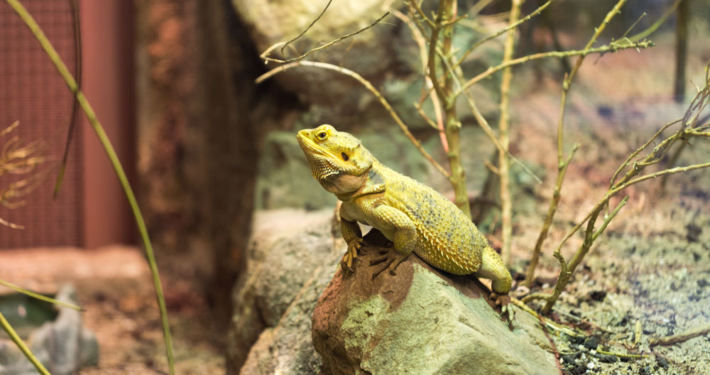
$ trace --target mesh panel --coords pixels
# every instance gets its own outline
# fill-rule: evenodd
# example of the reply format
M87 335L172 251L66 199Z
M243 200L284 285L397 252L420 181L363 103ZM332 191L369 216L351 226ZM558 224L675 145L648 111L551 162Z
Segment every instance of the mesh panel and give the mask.
M0 145L4 144L13 136L18 135L24 144L38 140L44 142L43 153L50 160L39 169L47 172L40 185L24 199L26 205L13 209L0 206L0 218L24 226L25 230L17 230L0 225L0 249L8 248L44 246L79 246L81 241L81 219L82 213L80 159L80 125L76 128L63 185L59 197L53 200L52 193L58 165L61 160L73 103L71 93L38 43L22 21L5 2L0 2L0 93L0 130L19 120L21 125L12 132L0 139ZM68 1L44 0L23 0L22 3L33 16L52 43L70 70L74 74L75 50L71 9ZM18 180L18 176L0 175L0 190L4 189L10 182Z

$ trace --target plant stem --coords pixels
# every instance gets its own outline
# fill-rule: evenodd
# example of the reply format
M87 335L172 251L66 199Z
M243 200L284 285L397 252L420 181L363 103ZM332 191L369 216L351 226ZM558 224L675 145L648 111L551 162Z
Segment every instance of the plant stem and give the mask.
M109 158L123 188L135 218L145 249L151 271L153 281L155 288L156 298L159 306L170 375L174 375L174 363L173 350L166 305L161 282L155 258L146 225L134 194L124 170L112 145L93 109L83 94L79 89L75 80L50 42L37 23L18 0L5 0L22 19L37 39L75 97L84 111L93 129L97 135Z
M607 15L588 42L577 59L575 64L571 71L566 75L563 81L560 108L557 129L558 176L557 176L554 193L542 228L535 246L525 281L526 286L532 285L536 266L538 262L541 249L550 227L560 200L560 195L567 168L572 159L574 153L579 146L575 145L569 157L565 158L564 153L564 121L568 94L575 76L582 64L587 54L593 50L593 45L604 30L606 26L619 11L626 0L619 0L615 6ZM558 284L565 284L574 271L572 267L566 275L561 274L558 278ZM562 264L562 256L558 248L555 252L555 256ZM556 293L551 300L555 301L561 292L556 289ZM548 299L548 303L545 307L549 313L548 305L552 306Z
M448 178L451 175L421 146L421 142L415 138L406 125L379 91L367 80L355 72L332 64L319 62L303 61L298 61L292 63L286 64L273 69L268 72L261 75L254 81L258 84L286 70L300 66L313 67L335 71L355 79L374 95L395 121L400 128L419 151L438 171Z
M689 0L681 0L677 11L676 34L676 48L674 94L674 98L677 103L683 103L685 96L685 89L686 81L685 77L687 54L688 27L689 9Z
M455 204L470 218L471 216L464 170L461 161L461 155L460 134L461 124L457 117L455 104L456 98L453 94L454 74L453 70L446 69L443 59L451 59L452 53L452 41L454 25L450 22L455 18L456 2L452 0L440 0L434 27L432 29L429 47L429 54L428 73L437 94L444 104L444 110L445 132L449 147L447 155L451 172L449 180L454 189L455 197ZM443 30L443 37L441 54L442 64L442 69L445 73L443 84L439 79L437 69L437 45L439 41L439 35Z
M501 64L490 68L464 83L459 91L454 95L460 95L462 91L466 90L479 81L499 71L508 67L525 63L529 61L543 58L556 57L560 58L564 57L585 55L593 53L598 53L603 54L628 49L646 49L656 46L652 41L625 44L614 44L586 50L557 51L540 53L522 57L512 60L505 64Z
M40 361L39 362L32 352L17 334L10 324L0 312L0 325L10 338L17 346L37 370L40 374L45 375L51 375Z
M25 356L34 366L40 374L45 375L51 375L49 371L43 366L17 334L5 318L1 312L0 314L0 325L3 329L22 352Z
M81 307L54 299L38 294L26 289L20 287L16 285L0 279L0 285L2 285L18 292L43 301L59 306L72 309L78 311L84 311Z
M552 198L545 218L544 223L535 245L529 266L528 267L526 278L523 282L523 285L527 287L531 287L534 279L535 270L538 263L543 243L547 237L550 228L561 197L561 190L567 169L575 153L579 147L579 144L575 144L568 158L562 163L558 163L558 173Z
M512 199L510 189L510 160L505 152L499 152L500 197L502 210L502 244L501 256L503 261L506 265L510 263L510 256L512 237ZM510 143L509 129L510 115L509 111L510 97L510 87L513 76L511 67L507 67L503 71L501 87L500 117L499 124L499 137L501 146L507 150ZM519 24L518 19L524 0L511 0L511 8L507 36L504 49L503 64L509 62L513 56L515 44L515 26Z
M480 46L485 43L491 40L496 38L504 33L508 32L515 31L519 25L529 20L533 17L539 14L549 6L554 0L549 0L541 6L527 16L517 21L520 13L520 9L518 9L515 19L515 22L509 22L509 25L505 28L499 31L485 37L466 50L463 55L459 60L453 67L454 69L462 64L469 55L471 53ZM513 10L511 7L511 14L510 18L513 19Z

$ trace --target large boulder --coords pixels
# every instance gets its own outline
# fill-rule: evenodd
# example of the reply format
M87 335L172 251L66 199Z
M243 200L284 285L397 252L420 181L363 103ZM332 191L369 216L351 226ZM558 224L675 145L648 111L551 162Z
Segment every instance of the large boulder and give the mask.
M514 330L510 330L487 300L488 290L474 278L448 275L432 268L415 256L410 257L398 267L396 276L385 272L373 279L373 267L369 267L370 260L379 255L376 248L356 259L354 275L347 277L339 270L319 300L313 315L313 342L324 363L322 370L328 374L550 374L559 372L549 343L537 321L525 313L517 314Z
M228 374L237 374L249 356L250 368L273 368L279 363L281 367L300 368L285 358L302 358L294 353L303 348L311 351L301 357L315 356L310 340L310 317L317 298L334 273L338 261L344 252L344 247L340 239L339 226L333 224L333 210L310 212L300 210L285 209L259 212L255 216L253 233L247 253L246 267L234 287L233 304L235 309L231 322L227 352L228 361L227 366ZM272 342L279 342L280 353L274 354L274 350L268 350ZM273 373L273 371L255 371L247 374ZM267 348L266 352L259 351L259 348Z
M379 0L343 1L333 1L323 16L308 30L309 25L320 15L328 1L293 0L287 1L231 0L237 13L247 27L260 53L277 43L291 40L307 29L308 31L284 50L285 58L294 58L309 50L365 27L384 15L388 8ZM340 65L352 70L369 79L374 79L387 69L394 58L391 44L396 28L386 24L380 24L349 39L336 44L329 48L312 54L308 59ZM302 95L307 101L317 103L332 103L350 98L355 99L352 93L353 87L360 87L356 81L339 73L322 69L306 68L298 68L278 75L277 79L284 88ZM279 48L272 52L272 57L282 58Z

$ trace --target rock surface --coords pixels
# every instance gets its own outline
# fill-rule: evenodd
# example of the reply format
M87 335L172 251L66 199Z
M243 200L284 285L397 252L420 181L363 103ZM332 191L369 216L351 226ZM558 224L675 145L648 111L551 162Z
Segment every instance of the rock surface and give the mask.
M535 320L525 313L517 313L515 328L512 332L489 304L485 287L472 277L459 277L447 275L431 268L414 255L399 266L396 276L385 272L373 280L369 261L379 253L376 248L357 258L354 275L346 278L339 270L320 298L313 314L313 342L324 363L323 373L338 375L343 374L552 374L558 372L549 342Z
M62 308L54 321L46 323L31 334L27 344L29 348L36 357L47 369L51 373L57 375L68 375L76 373L80 368L90 366L97 366L99 358L99 349L97 340L94 334L83 326L81 312L65 308ZM37 371L12 342L3 340L0 343L0 374L24 375L36 374ZM60 301L72 304L77 304L74 286L64 285L55 298Z
M320 364L310 341L310 317L317 298L334 273L344 249L339 233L333 233L333 210L313 212L297 210L272 210L258 213L255 218L254 231L249 247L246 270L235 285L233 298L235 308L229 334L227 373L237 374L244 365L243 374L272 374L277 367L282 374L304 374L305 368L318 368Z
M309 30L308 26L316 19L326 6L327 1L294 0L289 1L231 0L236 12L246 25L260 53L277 43L291 40L307 29L308 31L284 50L285 58L294 58L312 49L345 35L366 27L385 14L388 8L381 0L334 1L320 19ZM397 28L380 24L352 38L310 55L316 61L327 62L353 70L368 79L374 78L388 68L393 59L391 40ZM339 73L321 69L305 68L298 68L277 75L277 80L287 89L306 97L308 101L316 103L329 103L351 97L352 88L359 87L359 83ZM280 49L276 49L271 56L277 58L282 58Z

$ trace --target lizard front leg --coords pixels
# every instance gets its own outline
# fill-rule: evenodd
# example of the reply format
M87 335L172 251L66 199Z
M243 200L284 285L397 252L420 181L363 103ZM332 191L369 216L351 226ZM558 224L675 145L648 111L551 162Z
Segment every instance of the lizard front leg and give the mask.
M378 264L384 262L373 274L373 278L377 277L380 273L389 268L390 272L394 275L397 266L409 256L414 250L417 244L417 233L415 224L405 213L395 208L383 205L374 209L372 213L376 224L375 227L381 231L393 233L394 251L371 261L371 265Z
M357 252L362 245L362 235L361 230L357 222L353 221L349 221L341 216L341 230L343 238L348 246L347 251L341 262L341 266L343 270L347 269L352 271L352 265L353 261L357 256Z

